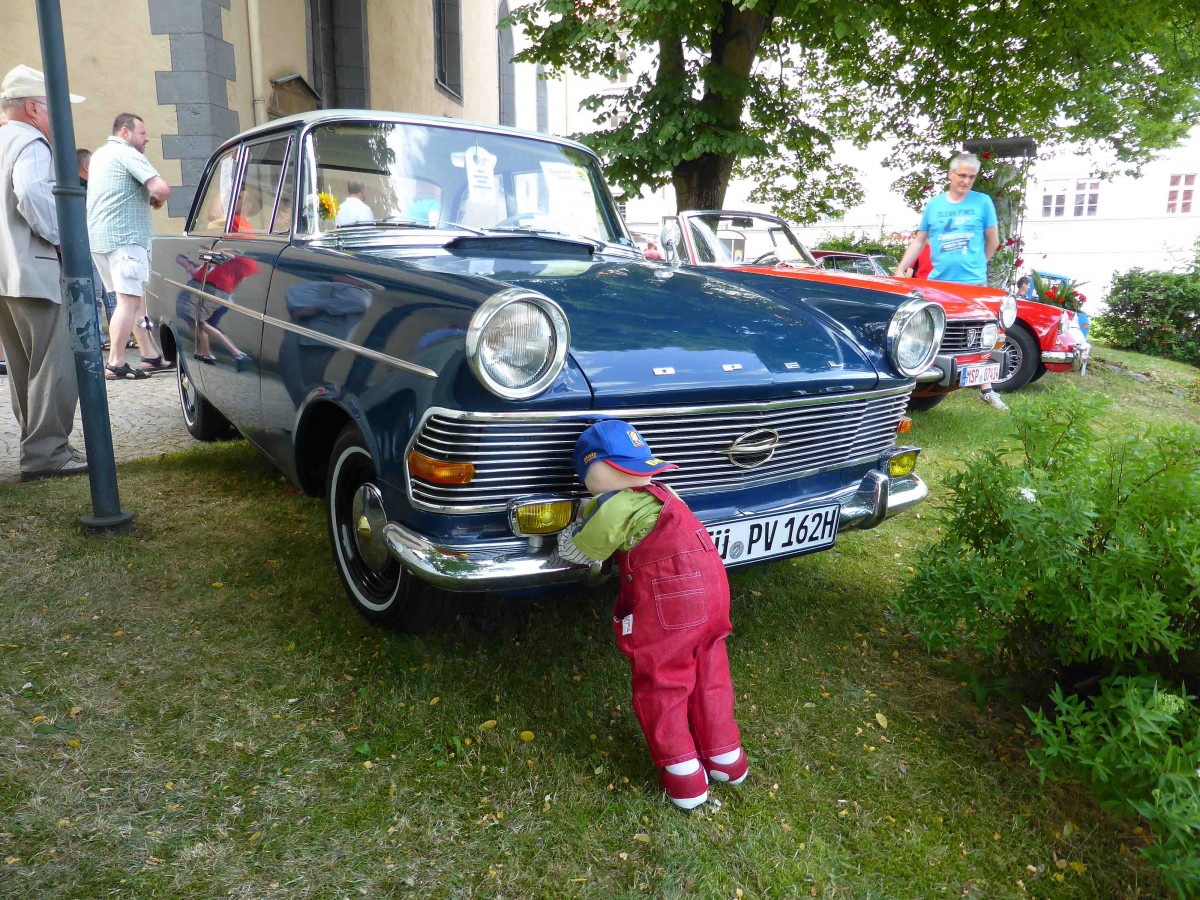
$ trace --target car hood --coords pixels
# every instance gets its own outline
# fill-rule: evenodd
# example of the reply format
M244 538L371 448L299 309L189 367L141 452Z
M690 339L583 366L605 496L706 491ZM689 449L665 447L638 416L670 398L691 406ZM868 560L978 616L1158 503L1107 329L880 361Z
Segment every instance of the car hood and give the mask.
M462 251L408 259L415 267L477 278L491 293L505 285L534 291L555 300L568 315L571 332L571 355L593 389L596 405L678 402L690 399L773 399L781 397L868 390L878 386L879 375L869 359L847 334L803 304L791 303L701 273L680 271L645 263L577 253L573 258L547 258L543 251L482 254L468 243Z
M784 266L771 267L741 267L741 270L817 283L865 288L905 296L917 290L928 300L941 305L949 320L967 319L974 320L995 318L1001 300L1006 294L1001 290L986 287L892 276L883 276L826 270L810 267L795 268ZM996 309L990 309L985 301L993 302Z

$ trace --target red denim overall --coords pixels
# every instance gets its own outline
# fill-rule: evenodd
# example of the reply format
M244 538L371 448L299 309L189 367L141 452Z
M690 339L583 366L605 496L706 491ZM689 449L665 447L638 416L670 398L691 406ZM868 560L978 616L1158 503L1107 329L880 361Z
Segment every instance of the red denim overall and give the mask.
M628 552L616 552L621 584L613 615L617 643L632 665L632 704L648 744L654 765L659 768L697 757L710 758L740 746L740 733L733 714L734 698L725 639L731 632L729 587L724 565L706 529L683 502L664 487L653 483L630 490L646 491L664 503L654 529Z

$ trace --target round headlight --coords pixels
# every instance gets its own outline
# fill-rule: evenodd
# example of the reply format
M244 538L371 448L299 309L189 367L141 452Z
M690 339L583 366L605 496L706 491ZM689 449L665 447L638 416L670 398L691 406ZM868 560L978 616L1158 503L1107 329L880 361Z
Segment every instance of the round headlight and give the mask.
M940 306L925 300L916 293L896 310L889 325L887 339L889 357L898 371L908 377L916 376L928 368L939 348L945 327L945 313Z
M472 317L466 336L466 350L470 366L478 379L489 391L505 399L527 399L544 391L558 376L564 365L569 346L569 328L566 316L559 306L544 296L517 289L509 289L494 295L484 302Z
M998 326L994 322L990 322L983 326L981 334L981 345L984 350L992 349L997 342L999 334Z
M1016 320L1017 316L1017 298L1010 293L1001 300L999 314L1000 326L1006 330L1010 328Z

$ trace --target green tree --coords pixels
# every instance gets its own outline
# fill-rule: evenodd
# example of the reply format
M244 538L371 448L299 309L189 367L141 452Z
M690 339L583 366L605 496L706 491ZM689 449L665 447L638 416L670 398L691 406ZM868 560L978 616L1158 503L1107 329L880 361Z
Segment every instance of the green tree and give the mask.
M622 90L589 97L585 104L602 124L600 130L582 137L607 160L610 178L631 194L672 183L681 208L720 208L731 175L748 176L757 186L751 198L801 222L851 206L862 198L855 171L837 160L834 141L889 139L896 149L887 163L903 175L896 184L915 207L942 185L947 157L965 138L1029 135L1045 147L1069 142L1109 150L1117 163L1134 169L1156 150L1176 144L1200 118L1200 21L1192 0L1006 0L983 4L928 0L880 0L851 6L803 0L535 0L513 14L533 44L516 58L544 65L552 76L564 71L613 77L628 72L637 54L656 55L657 62Z

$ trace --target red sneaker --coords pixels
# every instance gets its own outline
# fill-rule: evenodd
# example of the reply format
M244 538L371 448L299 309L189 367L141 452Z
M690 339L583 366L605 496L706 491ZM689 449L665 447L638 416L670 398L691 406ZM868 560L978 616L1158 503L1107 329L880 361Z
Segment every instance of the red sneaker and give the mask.
M707 779L704 768L700 767L690 775L675 775L663 769L660 774L660 781L661 785L670 798L673 804L682 809L692 809L704 803L707 799Z
M720 764L708 759L703 760L703 765L711 779L715 781L737 785L743 782L748 774L748 762L743 749L739 747L739 758L731 764Z

